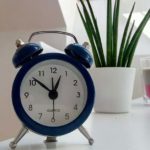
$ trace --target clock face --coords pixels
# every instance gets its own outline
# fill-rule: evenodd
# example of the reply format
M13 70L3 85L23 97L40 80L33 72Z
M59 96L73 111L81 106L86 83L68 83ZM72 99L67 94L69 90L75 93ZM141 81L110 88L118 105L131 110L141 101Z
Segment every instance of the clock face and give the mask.
M22 81L20 89L20 97L22 106L29 117L38 123L45 126L52 127L57 127L65 125L72 122L74 120L80 115L84 108L86 104L87 98L87 88L85 80L80 72L74 66L67 62L60 60L52 59L50 60L46 60L39 63L35 65L27 72Z

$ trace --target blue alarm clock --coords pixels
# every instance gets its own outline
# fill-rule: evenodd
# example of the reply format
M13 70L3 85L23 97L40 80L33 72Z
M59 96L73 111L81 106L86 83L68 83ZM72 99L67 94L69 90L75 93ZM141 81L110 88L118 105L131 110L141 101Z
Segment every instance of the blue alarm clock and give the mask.
M77 40L75 36L69 33L60 31L40 31L32 34L29 39L29 43L24 44L19 41L17 43L18 48L14 55L13 59L13 63L16 68L21 67L15 78L12 89L12 100L15 112L22 123L23 127L14 141L10 143L10 148L15 148L17 144L20 140L26 133L29 130L39 134L47 136L47 142L56 141L56 137L69 133L78 128L84 135L88 139L90 144L93 144L93 140L82 125L86 120L90 114L93 108L95 92L93 82L91 77L88 72L86 68L90 68L93 62L92 56L86 48L78 44ZM63 34L68 35L74 38L75 42L76 43L68 45L65 49L66 54L56 53L51 53L41 54L43 48L39 45L35 43L30 42L33 36L44 33L52 33Z

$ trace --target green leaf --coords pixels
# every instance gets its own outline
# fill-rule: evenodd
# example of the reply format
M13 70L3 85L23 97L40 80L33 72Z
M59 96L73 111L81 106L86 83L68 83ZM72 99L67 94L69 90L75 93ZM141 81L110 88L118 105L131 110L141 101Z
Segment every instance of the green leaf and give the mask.
M102 61L101 63L100 55L98 53L97 46L95 42L95 40L93 36L93 29L91 25L90 24L89 20L87 19L87 15L85 15L85 16L87 23L87 29L89 33L89 38L92 43L92 45L94 48L94 52L95 58L96 56L99 60L101 67L102 65Z
M103 50L102 42L99 30L96 18L95 17L92 6L91 5L89 0L86 0L86 1L88 5L89 11L90 9L90 15L91 13L93 24L94 22L95 34L96 43L98 46L98 51L100 55L102 62L103 66L105 66L106 65L105 58Z
M135 19L132 25L129 33L127 38L124 50L123 55L125 56L126 55L126 51L128 46L131 39L131 37L133 30L135 22Z
M112 29L112 4L111 0L107 0L107 37L106 42L107 40L107 47L106 45L107 49L107 66L112 66L112 39L113 41L112 36L112 32L113 34Z
M102 64L102 66L105 66L105 61L103 53L103 49L101 44L100 41L98 41L97 31L96 33L95 28L93 21L93 19L96 24L95 20L96 22L95 18L91 18L91 17L83 1L81 0L80 0L83 7L84 17L85 15L86 21L87 22L89 29L90 27L91 32L91 36L92 35L97 49L97 53L100 60Z
M132 53L130 53L129 57L126 64L126 67L130 67L132 62L133 57L135 49L136 49L139 39L137 39L135 43L133 45L131 49L132 49Z
M92 41L91 45L94 46L94 53L93 54L96 58L97 56L97 60L98 58L101 65L102 65L101 62L101 60L98 52L97 51L97 47L96 49L97 45L95 43L94 37L93 36L95 31L94 30L92 22L89 14L83 1L81 0L80 0L82 5L85 18L87 26L88 36L90 40L91 43Z
M132 15L134 10L135 5L135 1L134 3L131 10L128 18L127 21L124 31L122 39L120 48L119 53L117 66L119 67L122 66L122 65L123 61L122 63L123 59L123 54L125 46L127 36L128 30Z
M77 6L78 10L82 21L88 36L89 40L90 41L93 53L95 65L97 67L101 67L101 63L98 57L98 56L95 44L93 40L93 35L92 37L91 31L88 26L88 25L85 20L78 5Z
M131 42L131 37L133 30L135 22L135 20L132 25L128 36L126 42L125 47L123 52L123 56L126 56L128 52L128 47L130 40ZM123 60L122 67L125 67L127 62L125 61L125 57L123 57Z
M118 31L119 17L120 2L120 0L116 0L115 3L114 9L113 20L113 57L112 55L113 59L112 57L113 61L113 66L116 66L117 58L117 51L118 37Z
M125 61L127 61L127 67L130 67L132 62L136 47L143 31L146 25L150 18L150 9L149 9L142 21L135 33L132 38L128 46L127 51L127 55Z
M134 22L132 25L130 31L129 28L130 24L135 5L135 3L134 3L129 15L124 31L119 51L119 55L117 59L117 56L118 34L119 18L120 0L115 0L114 10L113 13L113 17L112 14L112 0L107 0L107 36L106 42L107 46L106 57L106 61L105 59L100 32L98 26L97 21L94 14L93 9L91 5L89 0L85 0L87 1L80 0L83 10L83 14L81 11L77 5L77 7L84 26L88 36L92 49L96 67L106 67L104 66L110 67L114 66L123 67L130 67L132 62L132 61L135 51L137 45L144 28L146 25L150 17L150 9L147 13L139 26L133 36L132 37L132 33L134 26ZM87 5L84 4L86 3Z

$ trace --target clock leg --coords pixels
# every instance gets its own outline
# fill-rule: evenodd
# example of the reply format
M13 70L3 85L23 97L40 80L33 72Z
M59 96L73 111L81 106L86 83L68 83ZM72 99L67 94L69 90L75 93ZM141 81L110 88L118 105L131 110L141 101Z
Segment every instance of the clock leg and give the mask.
M90 145L93 145L94 141L93 137L92 139L91 137L87 131L82 125L81 127L80 125L79 130L88 140Z
M15 149L18 143L28 131L28 128L24 126L23 126L21 130L19 132L16 138L11 142L10 143L9 145L11 149Z
M56 137L51 136L53 137L48 136L44 142L46 143L57 142L57 141Z

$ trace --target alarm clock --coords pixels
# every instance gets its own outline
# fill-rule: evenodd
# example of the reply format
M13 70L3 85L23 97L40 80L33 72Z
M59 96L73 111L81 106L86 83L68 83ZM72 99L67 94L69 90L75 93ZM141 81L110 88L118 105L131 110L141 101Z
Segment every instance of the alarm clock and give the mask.
M12 89L12 101L14 109L23 126L21 130L18 135L13 142L9 143L11 148L15 148L22 137L26 134L28 130L32 131L38 134L45 135L47 138L46 142L56 141L56 137L69 133L77 129L88 139L90 144L93 145L93 140L90 136L86 130L82 125L86 120L90 114L92 110L94 102L95 93L94 86L92 79L86 68L90 68L93 62L92 56L87 49L83 46L78 44L77 40L75 36L69 33L60 31L39 31L41 32L36 32L31 35L27 44L23 44L20 40L16 42L18 48L13 57L13 63L16 68L21 67L15 78ZM57 53L50 53L42 54L43 48L39 45L35 43L30 42L33 36L44 33L52 33L63 34L68 35L74 38L75 43L68 45L65 49L65 54Z

